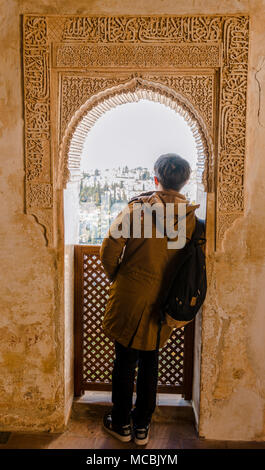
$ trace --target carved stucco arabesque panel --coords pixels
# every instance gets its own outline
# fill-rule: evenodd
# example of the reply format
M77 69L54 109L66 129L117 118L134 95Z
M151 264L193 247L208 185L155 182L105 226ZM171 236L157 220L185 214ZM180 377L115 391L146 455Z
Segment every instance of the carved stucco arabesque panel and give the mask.
M136 75L151 82L160 83L166 85L169 89L174 90L188 99L193 104L194 108L199 110L212 137L213 132L213 107L214 85L214 75L200 75L194 74L182 75L184 74L175 75L169 74L139 73ZM78 109L90 98L101 90L113 87L114 85L127 83L133 78L134 74L127 73L119 77L105 77L107 76L100 77L73 75L63 75L62 80L61 109L61 135L62 137L71 119Z
M196 16L110 17L106 16L82 17L25 15L24 19L23 38L25 121L25 171L26 211L34 216L45 229L47 243L53 245L55 203L54 198L54 176L60 163L51 156L51 110L51 71L55 71L53 81L60 77L62 94L57 103L52 104L57 113L56 120L59 124L61 140L74 113L89 97L98 91L126 81L137 75L154 83L162 83L186 97L202 118L214 142L216 172L215 189L217 202L216 211L216 234L219 245L228 226L244 211L244 172L245 150L249 20L247 16Z

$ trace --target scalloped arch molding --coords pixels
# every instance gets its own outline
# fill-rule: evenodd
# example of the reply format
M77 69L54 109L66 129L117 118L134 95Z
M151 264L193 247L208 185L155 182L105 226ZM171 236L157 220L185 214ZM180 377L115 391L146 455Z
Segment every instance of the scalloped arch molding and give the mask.
M214 186L213 183L213 165L214 161L212 140L202 119L198 114L194 107L182 96L162 85L139 78L133 78L129 82L103 91L95 95L81 106L74 115L68 125L62 140L59 156L58 187L65 187L69 178L80 177L80 166L82 149L88 132L105 112L120 105L145 99L163 104L174 110L182 116L189 125L195 139L198 157L197 167L200 180L203 184L206 191L212 191Z
M199 165L205 164L204 184L207 191L214 192L216 201L215 228L217 247L221 243L226 229L244 212L244 182L249 25L249 17L244 15L214 16L66 16L24 15L23 21L24 110L25 124L25 210L43 226L47 244L56 247L60 240L58 236L62 222L56 213L62 199L62 189L69 171L73 173L78 168L78 154L84 133L106 109L131 100L139 100L141 96L166 104L184 115L192 126L199 150Z

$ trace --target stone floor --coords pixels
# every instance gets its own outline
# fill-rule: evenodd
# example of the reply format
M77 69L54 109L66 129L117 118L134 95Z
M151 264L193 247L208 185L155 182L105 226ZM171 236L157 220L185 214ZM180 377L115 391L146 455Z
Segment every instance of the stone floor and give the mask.
M8 433L0 432L0 449L140 449L133 441L126 443L122 443L102 429L102 417L105 411L111 408L110 400L98 401L93 394L89 397L74 402L72 414L65 432L59 434L39 433L20 433L14 432ZM179 406L172 406L172 403L167 404L163 396L153 416L151 427L149 443L142 448L150 449L265 449L265 442L244 442L207 440L199 438L194 425L192 409L184 400L178 402ZM160 404L164 399L164 405Z
M105 432L101 427L101 422L99 418L93 420L89 419L80 418L71 420L65 433L54 435L47 434L19 433L0 433L0 441L3 442L8 437L7 443L0 443L0 449L124 449L140 449L137 445L132 442L124 444ZM246 442L220 441L199 439L191 423L183 421L176 423L153 423L151 429L149 443L143 448L152 449L255 449L265 449L265 442Z

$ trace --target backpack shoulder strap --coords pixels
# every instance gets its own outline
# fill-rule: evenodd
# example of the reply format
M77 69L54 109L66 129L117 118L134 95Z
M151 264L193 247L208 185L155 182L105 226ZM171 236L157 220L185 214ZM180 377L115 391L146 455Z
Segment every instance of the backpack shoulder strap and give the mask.
M195 242L194 241L202 240L200 241L204 243L206 242L206 238L201 235L205 235L205 222L204 220L199 218L196 215L195 217L195 227L191 237L192 238L188 240Z

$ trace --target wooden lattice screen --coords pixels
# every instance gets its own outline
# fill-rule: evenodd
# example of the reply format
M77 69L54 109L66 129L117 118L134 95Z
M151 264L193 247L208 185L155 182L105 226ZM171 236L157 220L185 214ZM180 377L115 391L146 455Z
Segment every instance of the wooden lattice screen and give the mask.
M86 390L111 390L111 379L114 355L114 343L106 337L101 328L101 324L108 295L109 283L99 257L99 246L75 245L75 395L79 396ZM158 392L182 394L187 399L191 398L193 366L193 352L194 324L190 323L184 328L173 330L171 337L165 346L160 352L159 365Z

